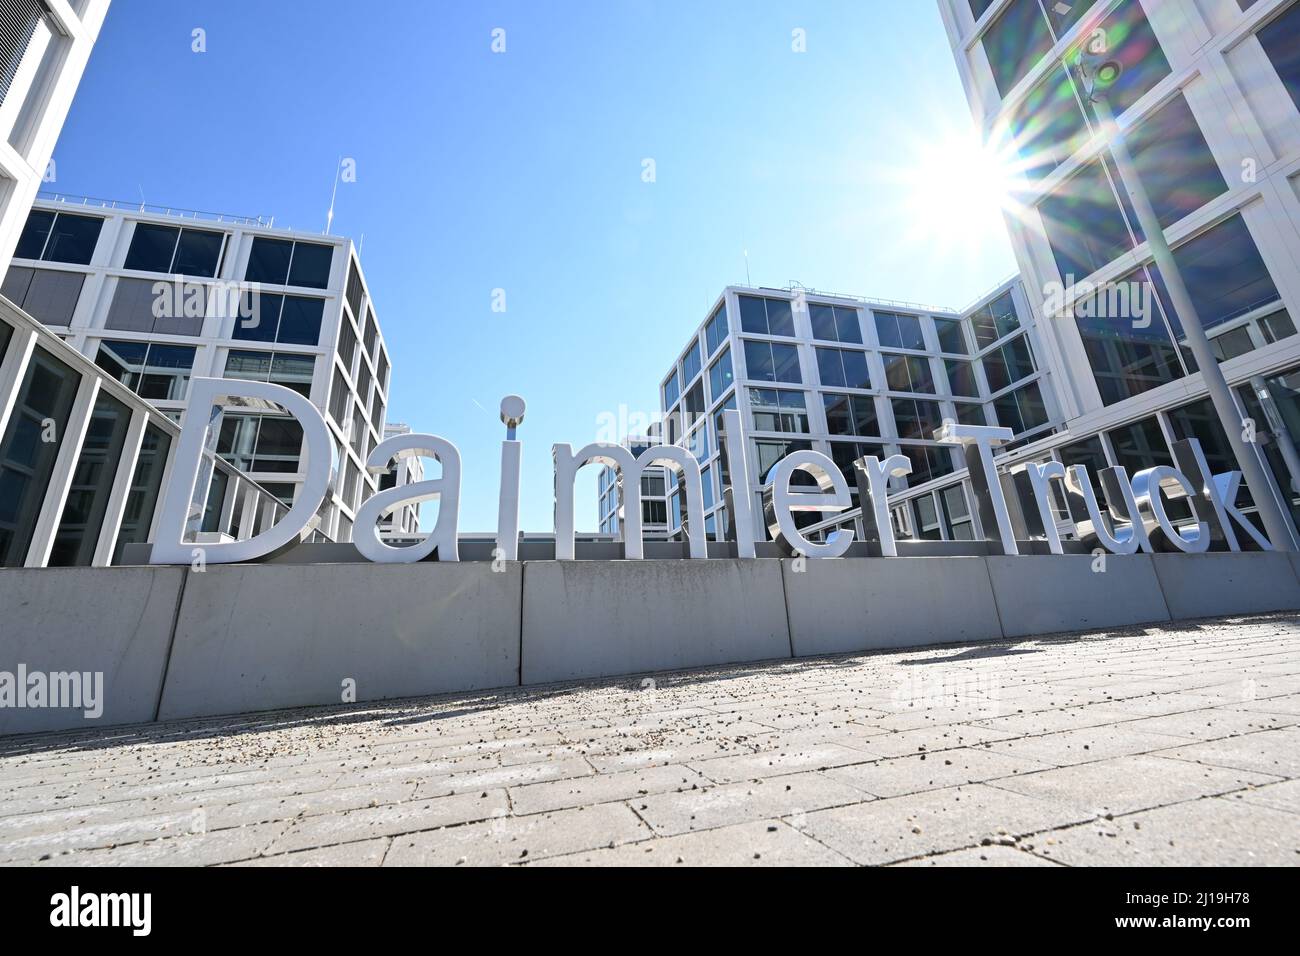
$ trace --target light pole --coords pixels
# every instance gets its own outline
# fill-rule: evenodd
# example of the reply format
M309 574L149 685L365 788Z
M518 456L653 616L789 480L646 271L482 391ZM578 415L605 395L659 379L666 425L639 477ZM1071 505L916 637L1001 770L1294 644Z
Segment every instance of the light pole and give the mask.
M1291 522L1282 512L1259 460L1243 439L1244 422L1218 363L1149 197L1138 175L1123 132L1119 128L1106 96L1122 74L1123 67L1119 60L1103 52L1099 52L1080 51L1076 66L1085 94L1092 103L1117 166L1121 185L1128 195L1155 262L1162 276L1190 347L1207 387L1207 391L1239 465L1273 547L1279 551L1293 551L1293 532Z

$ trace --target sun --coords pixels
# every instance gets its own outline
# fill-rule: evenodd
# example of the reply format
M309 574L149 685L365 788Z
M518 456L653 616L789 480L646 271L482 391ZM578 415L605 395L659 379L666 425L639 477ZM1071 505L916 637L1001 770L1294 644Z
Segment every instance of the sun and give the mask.
M991 242L1005 242L1007 214L1016 214L1017 173L1020 162L1013 149L984 144L973 129L929 130L902 144L901 159L889 171L888 177L898 188L899 214L905 241L933 252L965 253L976 252Z

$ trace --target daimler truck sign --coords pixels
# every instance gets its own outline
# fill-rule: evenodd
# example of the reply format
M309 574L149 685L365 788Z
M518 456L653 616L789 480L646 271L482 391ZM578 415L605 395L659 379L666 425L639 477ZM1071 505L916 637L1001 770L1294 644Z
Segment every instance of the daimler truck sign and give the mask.
M1123 467L1105 468L1098 476L1104 491L1104 508L1085 467L1050 461L1023 466L1036 516L1052 554L1062 554L1061 515L1071 513L1054 505L1058 489L1080 501L1088 519L1074 522L1074 535L1112 554L1163 551L1204 552L1217 540L1228 550L1240 550L1243 543L1269 551L1269 542L1235 506L1240 473L1211 474L1198 442L1191 438L1174 446L1181 469L1161 464L1129 476ZM266 383L195 377L170 483L165 492L151 561L155 564L190 564L193 556L192 502L202 500L211 466L210 436L224 406L279 406L297 419L302 427L307 474L287 515L249 539L202 545L208 563L251 562L296 543L327 496L333 476L334 444L324 418L306 398L285 387ZM386 473L395 459L417 456L435 459L442 468L438 477L378 491L359 506L354 527L354 543L361 555L374 562L417 562L435 553L439 561L457 561L462 457L448 438L430 434L403 434L383 441L370 452L365 467L374 474ZM732 495L730 522L737 558L753 558L764 527L785 553L817 558L841 558L855 539L851 525L832 532L822 542L803 535L794 517L801 512L831 517L852 508L850 488L838 466L823 453L801 449L776 462L765 482L761 515L748 493ZM653 446L636 456L622 445L595 442L577 449L565 443L553 445L555 558L563 561L575 558L574 483L579 469L595 462L617 470L629 498L623 528L626 559L643 558L639 478L644 469L661 465L676 472L684 499L689 558L707 560L703 489L699 464L689 450L673 445ZM933 437L938 441L962 446L986 533L1008 556L1019 553L1005 491L994 466L993 450L1013 437L1011 429L946 422ZM862 494L863 525L884 556L898 555L888 508L888 479L907 475L912 468L906 456L864 457L855 462ZM523 401L512 395L502 407L510 432L502 443L496 555L505 560L517 560L522 443L512 436L523 415ZM398 548L380 539L378 521L407 502L439 501L436 524L423 541ZM747 458L742 444L739 411L724 411L724 442L734 488L750 488ZM1192 521L1173 520L1167 505L1173 497L1191 503ZM817 489L796 482L796 471L811 476Z

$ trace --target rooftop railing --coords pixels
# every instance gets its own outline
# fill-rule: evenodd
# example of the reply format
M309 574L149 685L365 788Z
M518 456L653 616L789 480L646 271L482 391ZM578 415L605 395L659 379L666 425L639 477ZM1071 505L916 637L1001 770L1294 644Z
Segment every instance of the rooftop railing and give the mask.
M244 216L156 204L81 196L42 191L37 195L40 200L72 206L92 207L110 210L145 213L176 218L193 219L228 224L274 228L274 217Z

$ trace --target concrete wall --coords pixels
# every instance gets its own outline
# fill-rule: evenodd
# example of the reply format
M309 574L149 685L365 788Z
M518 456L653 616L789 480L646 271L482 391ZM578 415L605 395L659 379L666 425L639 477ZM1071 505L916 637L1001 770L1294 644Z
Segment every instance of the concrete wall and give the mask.
M494 573L489 562L210 566L200 574L184 568L0 569L0 671L103 671L105 685L104 716L91 722L79 710L0 707L0 735L343 702L344 680L354 681L357 702L771 659L954 642L974 642L1195 617L1300 608L1300 561L1291 555L1243 554L1106 556L1103 571L1090 555L852 558L835 561L746 560L526 561Z
M523 684L790 657L780 561L723 559L702 561L537 562L525 564L523 611Z
M519 679L519 635L522 566L514 563L495 573L487 563L430 563L402 565L210 566L187 581L160 710L161 719L342 703L344 680L355 681L355 700L364 701L514 685Z
M0 705L0 735L153 721L162 687L166 659L183 580L188 569L176 567L0 569L0 672L16 675L21 664L30 672L102 672L103 712L98 719L87 719L83 708L19 708Z

